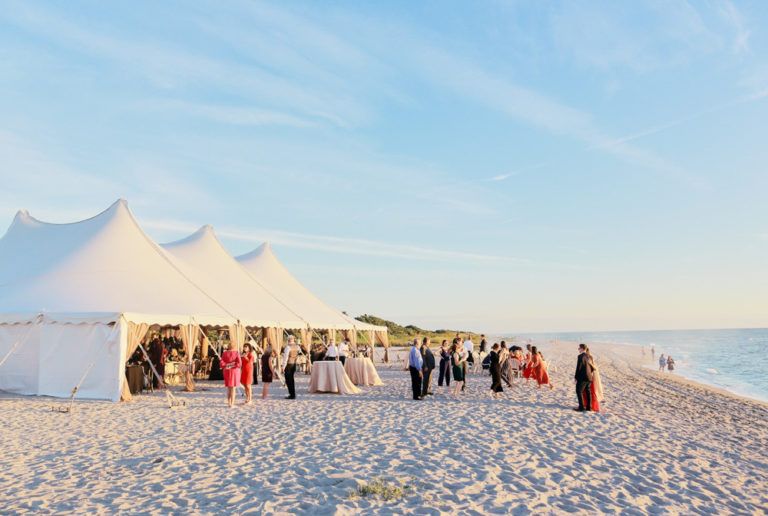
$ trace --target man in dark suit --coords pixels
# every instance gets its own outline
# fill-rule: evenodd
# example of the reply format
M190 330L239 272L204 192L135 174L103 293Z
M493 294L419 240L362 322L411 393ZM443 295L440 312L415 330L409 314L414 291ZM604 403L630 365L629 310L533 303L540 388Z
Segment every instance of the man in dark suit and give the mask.
M432 373L435 367L435 359L433 354L429 348L430 340L426 337L424 337L422 343L421 349L420 351L422 356L423 364L422 368L423 372L422 379L422 389L421 394L422 398L428 395L432 395L431 390L431 379Z
M577 364L574 377L576 382L576 391L578 399L578 408L573 409L577 411L591 411L591 395L590 386L593 380L593 370L589 355L586 352L586 345L582 343L578 345L580 353L577 359Z

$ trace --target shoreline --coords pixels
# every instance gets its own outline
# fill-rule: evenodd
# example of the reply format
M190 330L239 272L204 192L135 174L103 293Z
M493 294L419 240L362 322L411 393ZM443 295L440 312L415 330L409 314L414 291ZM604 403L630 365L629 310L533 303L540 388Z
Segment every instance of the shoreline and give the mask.
M269 400L255 399L253 405L227 409L223 382L200 382L195 393L173 392L187 407L168 410L164 392L140 394L131 404L78 399L71 414L50 413L51 398L0 394L0 486L5 491L4 512L128 512L138 510L152 514L180 513L349 514L450 514L471 512L505 514L764 513L768 508L768 404L722 392L677 377L645 371L633 361L631 351L616 345L592 344L606 394L599 413L576 413L572 376L577 352L571 342L541 343L555 390L519 381L497 401L488 396L489 376L469 374L467 392L454 401L432 381L434 396L422 401L409 400L409 375L396 360L401 352L394 350L391 367L376 362L384 387L363 387L357 395L306 394L308 375L297 375L298 399L289 401L282 385L272 384ZM404 481L410 488L394 499L354 494L378 479L393 487Z

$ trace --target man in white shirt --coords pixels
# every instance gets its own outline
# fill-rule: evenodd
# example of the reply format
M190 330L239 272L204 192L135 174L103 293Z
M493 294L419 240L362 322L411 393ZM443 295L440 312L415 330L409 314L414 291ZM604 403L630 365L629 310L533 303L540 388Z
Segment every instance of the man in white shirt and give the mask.
M328 361L338 360L339 352L337 347L334 341L330 341L330 342L327 348L324 356L324 360L330 360Z
M349 354L350 348L345 338L341 343L338 349L339 358L342 363L342 365L345 365L345 361L348 354Z
M418 344L418 339L415 338L409 353L409 369L412 383L413 399L418 400L422 399L422 377L423 359Z

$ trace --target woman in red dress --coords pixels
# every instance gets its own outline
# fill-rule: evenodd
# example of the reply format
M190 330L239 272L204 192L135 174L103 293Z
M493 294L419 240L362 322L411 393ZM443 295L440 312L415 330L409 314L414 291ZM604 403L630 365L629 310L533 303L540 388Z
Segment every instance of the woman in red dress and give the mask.
M236 350L236 346L235 342L230 342L229 350L223 352L221 358L220 365L223 372L224 379L227 390L227 398L230 408L234 405L236 389L236 385L240 380L240 369L242 363L240 353Z
M552 390L553 386L550 382L544 362L543 355L538 351L536 346L533 346L531 350L531 360L530 364L531 370L531 375L537 382L539 388L543 385L549 385Z
M250 404L252 400L253 371L254 369L253 365L255 360L255 355L249 342L244 344L242 358L241 356L242 365L240 382L244 388L246 397L245 404Z
M531 344L527 344L526 347L527 353L525 354L524 361L525 367L524 365L523 376L526 380L526 385L532 376L532 349L536 348L532 348Z
M599 402L602 397L602 386L598 370L593 360L591 352L587 347L586 352L589 357L589 361L593 369L593 380L590 384L591 404L591 410L594 412L599 412L600 410ZM582 393L583 402L586 407L586 392Z

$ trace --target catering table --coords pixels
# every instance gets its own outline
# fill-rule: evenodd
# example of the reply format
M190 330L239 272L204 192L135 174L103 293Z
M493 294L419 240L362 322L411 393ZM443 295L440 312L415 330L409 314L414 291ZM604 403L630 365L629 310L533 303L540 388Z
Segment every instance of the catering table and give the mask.
M143 371L141 365L130 365L126 367L126 375L128 384L131 394L135 394L141 392L143 389Z
M347 375L340 361L316 361L312 366L308 392L327 392L343 394L355 394L360 392L358 388L354 385Z
M345 361L345 371L354 385L377 386L384 385L376 371L375 367L370 358L363 357L357 358L347 357Z

